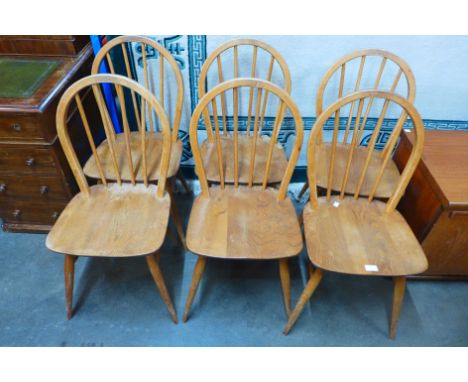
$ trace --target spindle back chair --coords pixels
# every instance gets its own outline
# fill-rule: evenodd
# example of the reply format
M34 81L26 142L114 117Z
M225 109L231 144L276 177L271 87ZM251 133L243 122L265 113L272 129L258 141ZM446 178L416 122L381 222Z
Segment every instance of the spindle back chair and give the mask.
M332 96L332 102L361 89L378 90L384 90L404 96L410 103L414 102L416 90L415 78L408 64L398 56L390 52L377 49L369 49L353 52L344 56L328 69L320 83L316 98L316 114L317 118L323 111L326 89L332 90L333 79L339 80L336 97ZM344 166L348 155L349 146L352 135L352 116L358 104L352 103L348 111L348 118L343 122L344 132L340 138L342 145L338 151L336 161ZM391 195L391 189L398 180L400 174L395 164L390 159L385 172L385 180L381 188L376 190L376 197L387 198ZM393 147L402 125L406 119L406 115L402 113L398 120L392 133L380 153L376 152L372 153L371 168L379 167L389 148ZM366 105L361 129L356 142L361 143L362 136L372 108L372 101ZM326 164L327 159L330 155L329 141L322 147L322 161ZM317 185L322 188L327 185L321 180L326 176L319 171ZM372 191L364 186L359 192L363 195L367 195ZM323 144L323 132L317 136L317 144ZM367 153L364 145L359 150L365 157ZM307 182L300 194L304 193L307 188ZM358 63L358 70L350 70ZM346 189L345 192L351 193L351 189ZM338 186L334 185L334 190L338 190ZM335 124L340 119L336 117ZM382 109L382 113L386 112Z
M206 256L227 259L279 259L280 273L286 312L290 311L289 271L286 258L297 255L302 250L302 238L294 206L287 196L287 189L301 148L303 137L303 123L298 109L294 102L286 92L270 82L258 79L239 78L223 82L209 91L200 101L193 113L190 125L190 140L197 173L200 183L201 193L195 200L191 211L187 233L187 248L199 256L194 272L184 314L184 321L186 320L205 266ZM289 159L281 177L281 183L278 190L268 186L268 176L272 165L274 148L276 144L280 126L276 122L264 157L263 168L256 167L258 151L256 143L259 133L258 126L261 98L265 92L278 99L282 110L289 110L294 120L295 128L295 136ZM235 111L233 130L230 141L223 146L221 139L223 134L219 127L219 119L216 112L217 107L223 94L233 93L235 104L240 91L251 89L257 93L253 130L245 157L249 159L242 170L240 163L238 117ZM214 111L213 126L214 147L220 184L209 184L207 172L211 167L204 156L199 143L199 120L210 107ZM233 155L232 174L233 184L226 184L227 163L223 160L228 144L232 145L231 151ZM241 185L240 175L243 170L247 175L246 184ZM254 171L261 176L259 185L254 184ZM204 123L211 124L208 118Z
M58 106L56 119L58 135L62 147L80 190L61 214L47 237L46 246L53 251L65 254L65 275L68 319L72 313L72 302L74 263L77 256L118 257L145 256L154 279L168 308L173 320L177 321L174 310L160 271L156 252L162 245L167 229L171 200L165 188L171 152L171 131L168 118L162 106L148 90L134 81L122 76L112 75L91 75L80 80L68 88L63 95ZM90 186L79 161L68 130L68 117L72 109L77 109L99 172L101 184ZM98 107L102 125L108 144L115 181L111 182L105 174L97 150L91 125L100 122L88 119L82 96L86 94L87 101L93 97ZM153 112L159 122L161 143L160 147L159 180L157 185L150 184L149 170L147 165L149 153L146 146L146 135L151 133L146 130L146 114ZM120 116L123 122L124 151L126 162L126 173L116 157L116 140L111 118L102 94L101 88L106 83L118 96ZM135 147L130 145L130 132L124 95L139 96L141 100L139 134L139 146ZM142 162L135 162L132 153L139 151L138 159ZM137 183L136 172L142 175L143 182ZM131 180L126 182L123 175L127 176Z
M176 61L168 50L152 39L144 36L121 36L111 40L103 46L94 59L92 67L92 74L97 74L102 64L106 63L111 73L116 75L116 66L113 59L122 56L125 66L125 76L134 80L139 80L132 72L127 48L132 44L137 44L141 50L141 62L143 69L144 87L150 91L158 99L160 104L166 111L174 107L171 102L175 104L172 123L170 123L172 140L167 187L172 199L174 200L173 190L174 176L178 177L187 193L190 190L180 168L183 146L178 137L184 98L184 87L182 74ZM148 153L147 162L149 181L158 181L160 175L158 165L162 159L159 157L161 140L157 123L157 119L153 113L147 113L147 121L146 128L155 134L147 134L145 138ZM96 150L101 160L102 169L107 179L114 180L112 166L112 155L124 165L122 179L126 181L133 180L130 176L131 169L126 166L124 135L116 134L115 155L110 152L107 141L102 142ZM138 157L140 141L139 128L141 124L141 100L133 92L127 100L127 104L132 105L137 126L135 131L130 131L130 145L135 162L143 162ZM181 242L185 247L184 232L179 214L175 203L171 203L171 214ZM101 174L94 157L90 157L84 168L85 175L98 179ZM150 70L149 59L149 53L158 60L157 70ZM159 83L158 89L153 89L151 78L157 78ZM144 181L142 174L138 171L135 177L136 181ZM117 93L121 104L124 100L123 94Z
M210 88L227 80L244 77L265 79L270 82L276 82L289 94L291 90L291 76L286 62L279 52L264 42L252 39L236 39L223 44L213 51L206 60L201 70L198 83L198 88L200 100ZM268 107L268 91L264 91L264 96L258 111L256 113L254 97L254 90L252 87L248 94L248 102L245 106L246 112L246 135L251 134L254 122L259 125L259 131L262 132ZM223 134L223 142L229 139L230 124L228 122L229 102L225 94L220 94L220 119L219 124ZM278 172L282 173L285 165L285 159L279 147L275 151L273 165L274 169L268 182L273 183L280 181L275 168L280 167ZM207 128L207 140L203 145L202 150L207 150L207 146L214 141L213 131ZM243 138L239 139L240 155L247 151L248 142ZM241 61L248 61L251 56L251 62L249 69L249 73L241 74L242 66ZM233 59L233 69L229 71L223 63L227 62L229 57ZM284 114L278 114L281 110L272 110L281 125ZM214 70L217 82L210 86L211 81L209 73ZM259 139L258 144L260 150L266 150L266 146L263 141ZM209 181L221 182L219 177L208 175ZM226 182L233 183L232 174L228 173L225 178ZM279 67L279 76L274 77L276 67ZM206 120L208 111L204 110L203 115ZM240 182L245 184L244 176L241 176ZM259 114L259 119L255 122L255 114ZM234 106L234 97L229 99ZM216 158L210 158L213 165ZM260 180L254 179L254 183L258 184ZM263 62L268 65L262 68ZM227 160L233 159L228 155ZM261 73L264 68L266 73ZM237 113L242 114L242 109Z
M407 100L393 93L373 90L366 90L353 93L340 99L325 110L318 118L310 134L308 145L308 180L311 187L310 201L304 209L304 230L309 257L315 269L285 329L285 334L289 331L321 279L323 270L348 274L367 275L393 276L395 281L394 304L391 323L390 337L394 338L403 295L406 276L423 272L427 267L427 261L421 247L408 224L395 208L403 195L422 154L424 135L424 127L421 118L413 105ZM398 114L403 115L411 121L415 134L415 141L407 163L392 190L389 199L385 202L375 199L376 191L384 173L396 140L392 141L377 171L368 176L374 147L387 110L396 107ZM315 144L326 123L331 117L340 118L354 103L358 104L356 114L353 118L354 128L344 171L337 171L336 154L341 144L338 140L338 127L339 123L335 123L327 167L326 196L317 197L317 175L321 164L317 158L320 147ZM365 118L362 113L369 103L379 103L383 103L382 112L372 134L366 156L356 155L359 147L357 138L363 126ZM353 183L351 196L347 184L351 180L352 161L358 162L359 171L352 175L357 181ZM364 182L368 182L369 196L363 197L361 192ZM333 185L339 185L339 195L332 195ZM396 127L398 134L402 127L402 123ZM333 178L338 176L339 180L334 183Z

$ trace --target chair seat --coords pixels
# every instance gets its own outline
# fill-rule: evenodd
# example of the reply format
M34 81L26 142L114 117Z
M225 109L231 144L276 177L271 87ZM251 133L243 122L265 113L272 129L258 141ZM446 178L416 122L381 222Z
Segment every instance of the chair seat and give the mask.
M147 133L145 137L146 143L148 180L154 181L159 179L160 167L162 148L162 137L161 133ZM116 139L114 147L118 165L122 180L131 181L131 174L129 166L124 133L116 134ZM139 132L130 132L130 145L132 153L132 161L137 181L144 181L143 171L141 141L141 136ZM116 180L116 173L113 166L112 157L110 152L108 143L106 138L98 147L97 151L106 179L112 180ZM175 175L179 169L182 153L182 141L172 142L170 160L167 177L171 177ZM94 155L91 155L83 169L86 176L93 178L99 179L100 175Z
M319 208L312 208L309 202L304 210L304 229L308 254L313 264L320 268L331 271L350 274L371 275L400 276L420 273L426 270L428 265L425 255L413 232L400 213L396 210L390 213L385 212L386 204L380 201L369 202L362 198L356 200L351 197L345 197L342 201L337 197L332 197L329 203L325 197L319 197Z
M251 189L241 185L237 190L232 186L228 186L223 190L219 187L213 187L209 189L210 197L199 195L194 202L189 221L187 233L187 246L194 253L211 257L237 259L272 259L283 258L297 255L302 249L302 237L295 209L291 201L287 198L279 202L277 190L270 188L263 190L258 186Z
M247 184L249 180L249 175L251 151L253 140L253 136L240 135L238 141L238 159L239 183ZM206 139L201 146L201 155L205 164L204 166L207 179L214 182L220 182L218 159L216 144L215 142L211 143ZM259 136L257 140L255 156L254 174L253 181L254 184L262 184L265 172L266 164L271 141L269 137ZM221 136L222 158L225 180L226 183L234 183L234 145L232 135ZM284 150L280 144L275 144L273 151L272 160L268 179L268 183L274 183L281 182L287 166L287 159Z
M129 184L112 184L108 186L100 185L90 187L90 194L79 193L73 198L61 214L47 237L46 246L51 250L65 254L81 256L122 257L145 255L153 253L161 247L166 233L170 208L170 198L168 194L161 198L156 197L157 186L151 184L147 188L142 184L133 185Z
M367 147L357 146L354 151L345 192L349 194L354 194L362 172L369 151ZM316 152L317 170L316 177L317 185L326 189L328 182L328 174L331 158L331 150L332 146L329 142L318 145ZM374 196L380 198L389 198L395 189L400 177L400 172L393 161L389 160L387 164L381 180ZM334 171L331 189L340 192L345 172L351 145L346 145L338 143L336 146ZM383 161L380 152L373 150L367 171L359 194L363 196L369 195L382 165Z

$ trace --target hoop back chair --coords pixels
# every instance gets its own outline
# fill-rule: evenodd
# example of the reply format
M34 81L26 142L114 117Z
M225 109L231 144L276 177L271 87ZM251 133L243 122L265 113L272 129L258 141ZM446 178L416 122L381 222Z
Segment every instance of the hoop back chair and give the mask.
M364 81L365 89L374 90L383 90L398 94L404 95L410 104L414 102L416 89L414 76L408 64L398 56L390 52L376 49L368 49L351 53L338 60L325 74L320 83L316 99L316 114L317 118L322 112L324 107L324 97L326 90L330 89L334 79L339 80L337 92L335 100L362 89ZM342 142L336 146L336 154L337 170L341 175L345 168L352 135L352 116L358 103L353 103L349 109L347 120L343 120L344 133L337 139ZM394 162L390 160L384 173L384 178L376 192L375 196L379 198L389 198L395 185L399 178L399 172ZM380 166L389 148L394 146L394 142L398 137L392 132L381 152L376 151L372 153L368 174L371 180ZM331 146L330 142L323 142L323 132L317 138L317 142L322 146L318 159L325 163L329 163ZM356 154L359 158L352 165L357 172L368 153L368 147L360 145L356 150ZM364 122L357 140L360 142L372 107L371 101L364 110ZM317 174L317 185L322 188L326 187L326 173L319 170ZM346 192L351 194L357 180L351 175ZM403 113L398 119L394 131L399 131L400 126L407 119ZM360 194L366 196L372 191L364 185L360 190ZM340 190L340 184L332 184L333 190ZM307 182L300 194L301 197L307 188ZM359 63L357 72L355 67ZM335 120L339 120L338 115Z
M98 75L101 63L106 62L112 75L116 73L112 53L122 53L125 65L125 74L128 78L136 80L133 76L130 65L127 49L128 44L132 43L141 45L144 87L151 91L165 110L169 110L169 101L173 100L175 104L174 118L171 124L171 151L167 187L172 199L174 199L173 190L173 177L177 176L188 193L190 190L180 170L180 165L183 149L182 143L178 138L184 95L184 88L182 75L177 63L168 50L158 43L149 38L141 36L120 36L110 41L102 47L94 59L91 72ZM148 122L147 127L149 131L154 133L145 136L148 155L147 164L149 181L153 182L158 181L160 175L157 164L161 161L160 157L162 140L157 124L157 119L152 113L148 113ZM125 136L121 134L111 134L115 144L115 154L118 162L122 167L122 177L126 182L131 180L130 174L131 170L127 166L125 143ZM97 151L103 171L107 179L115 181L112 158L107 139L98 146ZM157 76L159 83L159 89L152 90L151 81L152 73L149 69L148 54L147 50L153 49L159 62ZM171 203L171 212L181 243L185 246L184 233L181 220L175 204ZM139 160L140 135L138 131L130 131L130 145L135 162ZM91 156L84 167L84 174L92 178L99 179L100 175L95 158ZM139 109L138 95L132 93L127 103L132 105L137 127L141 125L141 113ZM135 179L139 182L143 181L143 175L139 166ZM166 83L170 80L165 75L170 74L175 81L175 87ZM121 104L124 98L122 93L116 92ZM176 90L175 97L170 97L172 88Z
M393 309L391 322L390 337L395 338L397 322L404 293L406 276L423 272L428 266L426 257L411 229L399 212L395 209L407 186L421 156L423 148L424 128L421 118L412 103L393 93L373 90L356 92L342 98L330 106L320 115L311 132L308 144L308 179L311 186L310 201L304 209L304 230L309 259L313 264L311 276L289 320L284 332L287 334L320 281L324 270L348 274L375 276L393 276L395 283ZM383 181L383 175L395 144L395 139L388 148L378 172L368 186L370 191L367 197L361 196L361 190L364 185L375 145L387 110L394 107L402 111L403 115L408 116L414 126L415 138L414 145L407 163L397 182L389 199L385 202L375 199L379 183ZM343 111L357 102L356 116L353 120L355 124L344 173L337 172L338 124L335 124L331 146L331 156L327 168L326 196L318 197L316 187L321 164L317 158L317 148L316 141L329 117L344 115ZM356 160L356 152L361 126L366 122L361 111L370 103L382 108L382 112L376 125L369 143L369 150L364 161L360 163L361 168L350 196L347 186L351 175L352 162ZM337 176L340 187L338 195L332 195L333 181ZM396 135L402 129L402 123L396 127Z
M167 116L162 106L149 91L134 81L122 76L112 75L91 75L80 80L69 87L62 97L58 106L56 120L59 140L72 170L80 191L69 203L59 217L46 239L46 245L50 250L65 254L65 277L67 308L67 317L71 319L74 270L74 264L78 256L105 257L122 257L145 256L152 275L174 322L177 322L176 314L164 282L158 263L157 253L163 242L167 229L171 200L165 189L171 153L171 132ZM119 96L121 115L124 131L125 166L120 163L117 157L113 126L101 90L102 84L107 84L119 94L126 92L137 95L141 98L140 117L153 111L158 119L161 130L161 141L158 166L159 170L159 180L157 185L150 184L147 141L146 118L141 118L139 129L139 146L132 146L125 102ZM78 112L100 175L101 184L89 186L69 134L67 122L71 109ZM104 171L93 134L92 125L98 122L87 118L86 107L91 98L97 104L112 160L112 178L117 181L110 182ZM137 172L141 175L143 182L137 183ZM129 176L131 182L125 182L124 174ZM139 150L136 161L133 154ZM81 101L86 97L86 103Z
M223 44L213 51L206 60L201 70L198 83L199 94L200 100L212 86L209 86L209 72L215 69L217 82L212 85L218 85L226 80L244 77L239 71L245 65L240 65L241 59L247 60L251 55L251 63L248 78L263 78L270 82L281 81L281 86L289 95L291 91L291 76L286 62L279 52L264 42L252 39L236 39ZM258 124L260 133L264 125L265 117L268 106L268 92L266 90L260 107L259 120L255 122L254 117L255 110L254 91L252 87L248 94L248 102L245 135L239 135L239 155L243 157L248 154L251 133L254 122ZM230 127L228 121L228 102L225 94L222 94L220 111L221 119L219 123L222 128L221 144L224 146L225 161L233 161L233 151L228 149L232 146L231 138L229 134ZM279 183L287 165L287 159L282 148L278 146L274 150L272 169L268 183ZM214 137L212 129L207 128L207 138L202 144L202 153L213 153ZM265 153L268 149L268 143L261 138L257 142L259 151ZM219 174L212 171L207 171L208 181L220 182ZM228 72L223 62L223 56L226 63L228 58L233 58L233 68ZM224 181L228 183L234 183L233 172L227 171ZM284 114L284 110L277 109L276 114L276 119L280 125ZM248 182L248 173L241 172L239 180L242 184ZM215 167L217 159L212 154L207 160ZM273 78L275 67L279 67L279 79ZM255 176L254 184L262 184L261 178ZM257 161L261 162L265 159L260 155ZM205 121L207 116L204 111ZM263 62L268 65L263 66ZM265 73L261 73L264 68Z
M279 260L280 275L286 312L290 311L289 273L287 259L298 254L302 249L302 236L294 207L287 195L287 189L301 148L303 137L303 125L298 108L286 92L270 82L258 79L240 78L222 83L211 90L201 99L192 116L190 127L190 140L202 193L195 200L191 211L187 233L187 245L190 251L198 255L183 318L186 322L199 283L204 270L207 257L226 259L236 259ZM263 92L267 92L273 97L278 98L281 106L290 111L294 119L295 127L295 137L291 153L278 190L268 186L268 178L272 165L274 148L279 134L280 124L276 123L268 148L265 165L256 167L258 148L256 144L259 135L260 101ZM253 89L258 95L256 104L253 131L248 154L249 162L245 170L248 175L247 184L241 185L241 164L237 108L238 96L241 89L249 91ZM234 104L234 127L232 135L233 169L233 184L227 184L225 175L230 164L225 162L223 152L227 148L221 144L222 132L219 125L216 111L223 95L232 95L228 93L232 93ZM213 138L216 148L217 167L220 184L210 184L207 173L210 167L199 144L199 121L201 116L210 114L210 105L214 115L214 125ZM254 173L262 175L261 185L254 185Z

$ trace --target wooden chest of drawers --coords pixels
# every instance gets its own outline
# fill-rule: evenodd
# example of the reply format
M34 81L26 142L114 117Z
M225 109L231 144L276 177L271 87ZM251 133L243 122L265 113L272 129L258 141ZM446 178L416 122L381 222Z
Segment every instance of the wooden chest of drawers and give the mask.
M68 86L80 78L89 74L93 56L89 43L76 57L56 57L60 62L56 69L40 86L31 98L0 98L0 217L3 221L3 230L11 231L45 232L49 230L67 203L78 190L69 167L58 140L55 124L55 114L59 99ZM83 162L91 154L77 113L72 111L70 115L70 133L78 148L80 158Z
M414 233L421 243L429 262L429 269L421 276L440 277L468 276L468 132L462 131L436 131L426 130L424 149L422 158L400 203L398 208L412 228ZM394 159L397 165L401 169L407 160L412 146L413 134L402 132L401 141L395 153Z

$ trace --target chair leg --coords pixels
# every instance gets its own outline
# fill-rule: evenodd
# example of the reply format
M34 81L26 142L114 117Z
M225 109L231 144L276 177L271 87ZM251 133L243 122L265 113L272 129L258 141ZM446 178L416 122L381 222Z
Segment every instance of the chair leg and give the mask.
M176 227L177 233L179 237L181 243L185 250L186 249L187 249L185 241L185 237L179 212L178 211L175 201L175 199L172 185L170 180L166 184L167 190L170 195L171 201L171 205L170 210L171 216Z
M67 319L71 319L73 311L72 304L73 300L74 274L74 270L75 262L78 256L69 255L65 255L64 264L65 288L66 303Z
M206 263L206 258L202 256L198 256L197 262L196 262L192 278L192 280L183 315L183 322L187 321L190 310L192 304L197 290L203 273L205 269Z
M301 199L304 194L307 190L309 186L308 185L308 181L306 181L301 190L299 194L298 195L298 199Z
M312 276L316 269L310 260L308 262L308 266L309 278L312 277Z
M406 278L403 276L394 277L394 286L393 303L391 320L390 333L390 339L395 339L396 335L398 321L405 292L406 284Z
M322 277L322 272L320 269L316 269L312 276L310 278L296 306L290 316L286 326L283 331L284 334L287 335L298 318L304 307L304 306L311 297L318 285Z
M290 279L290 275L288 263L288 258L279 259L279 267L280 277L283 295L284 304L287 317L289 317L291 313L291 300Z
M152 276L158 289L165 304L174 323L178 324L177 316L169 294L164 281L158 262L159 262L159 254L151 255L146 256L146 260Z
M185 193L188 194L191 192L190 187L189 187L185 178L180 168L179 168L177 172L176 177L179 179L182 184L183 188L185 189Z

